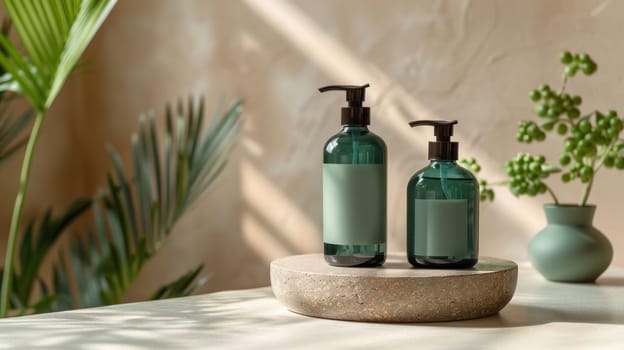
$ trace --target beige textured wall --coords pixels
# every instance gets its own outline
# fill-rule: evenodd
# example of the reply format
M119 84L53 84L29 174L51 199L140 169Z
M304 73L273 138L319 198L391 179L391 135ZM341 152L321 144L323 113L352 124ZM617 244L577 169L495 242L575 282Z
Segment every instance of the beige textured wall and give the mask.
M245 126L230 164L212 189L200 199L175 230L157 257L146 267L130 299L138 297L203 261L214 276L202 291L252 287L268 284L268 261L289 254L321 251L321 153L324 141L339 129L339 112L343 95L319 95L315 89L327 83L371 83L368 103L373 109L371 128L386 140L389 152L389 227L390 251L404 251L405 229L405 187L411 175L426 164L426 147L430 132L410 130L407 121L428 118L459 119L460 155L478 155L489 178L500 178L502 162L520 150L537 150L514 142L517 120L532 117L527 91L544 81L556 85L560 76L559 53L564 49L589 51L601 67L592 79L577 78L569 88L585 95L585 107L622 110L622 49L619 44L624 2L608 1L292 1L204 1L134 0L120 2L85 55L89 65L77 72L60 97L47 122L35 162L34 174L27 205L27 216L35 215L48 205L64 205L77 195L93 193L111 167L103 145L110 142L119 148L128 162L130 134L136 129L138 113L151 109L161 112L165 101L192 93L203 93L213 107L221 96L245 99ZM481 205L481 252L486 255L525 260L527 241L545 223L540 207L549 198L517 199L501 188L496 203ZM624 264L620 198L624 195L621 172L607 171L600 173L590 201L599 205L596 223L614 242L616 264ZM14 159L3 169L1 226L7 227L19 163ZM580 194L579 187L554 185L565 201L576 201ZM555 159L559 140L543 145L551 159Z

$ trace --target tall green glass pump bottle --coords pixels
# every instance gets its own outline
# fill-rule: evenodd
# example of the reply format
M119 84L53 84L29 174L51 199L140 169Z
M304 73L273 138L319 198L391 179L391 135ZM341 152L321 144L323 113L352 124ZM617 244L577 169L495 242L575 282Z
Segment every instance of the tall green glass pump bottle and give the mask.
M438 121L422 120L409 123L411 127L425 125L434 126L435 142L429 142L428 156L430 164L413 175L408 184L407 191L407 248L408 260L414 267L441 268L467 268L476 264L478 257L478 183L472 173L457 164L458 154L458 143L450 140L453 133L453 127L458 121Z
M323 159L323 236L325 260L332 266L356 266L369 267L383 265L386 257L386 178L387 166L386 145L380 137L369 131L370 117L370 108L362 105L365 98L365 90L370 84L360 86L340 85L321 87L320 92L336 90L345 91L348 107L343 107L341 113L342 130L330 138L325 145Z

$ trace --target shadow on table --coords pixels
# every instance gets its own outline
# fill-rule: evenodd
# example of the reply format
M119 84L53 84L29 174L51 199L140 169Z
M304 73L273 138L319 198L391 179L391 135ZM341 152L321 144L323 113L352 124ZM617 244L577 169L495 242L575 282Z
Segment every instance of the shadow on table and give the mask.
M509 304L498 314L488 317L479 319L454 322L428 323L429 326L461 327L478 328L491 328L522 327L552 323L560 323L562 322L573 323L616 324L620 325L624 323L624 315L615 312L611 313L607 312L603 309L597 311L589 310L570 311L563 308L551 307L541 307L529 305L515 304Z
M179 349L198 346L188 335L199 334L207 335L212 344L221 344L234 337L240 337L248 329L261 327L285 325L295 325L306 320L286 312L285 317L275 317L274 298L270 289L247 290L243 296L239 293L220 293L159 301L148 303L139 303L47 314L11 318L0 321L0 344L9 344L11 348L20 348L49 347L57 349L84 349L87 343L91 347L111 349L121 346L134 349Z
M624 324L624 308L622 307L620 287L624 287L624 278L604 276L595 283L564 283L548 282L529 292L517 294L511 302L497 314L486 318L456 322L430 323L429 325L456 327L475 327L479 328L498 327L519 327L561 322L574 323L605 324Z
M597 280L595 284L595 285L600 286L601 286L624 287L624 278L608 276L604 277L602 277Z

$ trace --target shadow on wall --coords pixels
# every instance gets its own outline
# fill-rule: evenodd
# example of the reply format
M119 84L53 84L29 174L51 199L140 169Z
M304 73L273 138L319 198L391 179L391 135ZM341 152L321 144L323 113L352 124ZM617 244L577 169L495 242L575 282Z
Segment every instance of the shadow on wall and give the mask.
M267 263L276 258L296 253L300 253L317 250L321 246L319 230L307 215L300 210L280 189L277 185L272 182L256 167L255 163L262 161L248 152L247 157L241 164L241 182L242 194L245 206L242 216L242 230L245 240L251 249Z
M370 82L373 87L368 95L369 104L375 106L375 112L385 116L374 121L382 128L387 130L392 136L385 138L391 150L393 145L402 148L406 145L422 155L426 154L427 143L422 141L430 139L430 132L410 129L406 123L413 119L441 119L376 66L363 59L336 40L293 4L282 0L268 2L259 0L246 0L245 4L257 18L280 35L335 82ZM259 166L264 151L252 135L245 135L245 159L241 166L241 177L244 205L242 216L242 226L244 238L252 250L266 262L282 256L298 253L319 251L321 247L321 230L306 212L297 206L282 189L280 181L265 175ZM504 215L513 221L514 226L524 228L523 232L530 233L534 231L535 218L542 218L542 212L526 203L518 202L519 210L502 212L504 207L492 207L501 212L494 215ZM404 164L393 164L390 154L389 175L389 185L403 189L405 180L399 175L405 168ZM395 247L403 247L404 225L402 221L390 220L388 227L390 240L395 236ZM401 213L405 211L403 193L389 188L389 193L400 198L390 198L388 204L390 213ZM477 150L475 154L486 169L500 169L485 150ZM504 201L511 201L514 197L507 191L500 191L499 197ZM493 172L493 178L503 178L502 172Z

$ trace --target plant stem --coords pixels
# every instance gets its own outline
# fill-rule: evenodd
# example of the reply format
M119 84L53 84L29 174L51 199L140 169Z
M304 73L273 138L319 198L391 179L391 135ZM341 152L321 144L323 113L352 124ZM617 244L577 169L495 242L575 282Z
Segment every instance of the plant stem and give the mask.
M602 157L597 160L595 158L591 165L592 169L593 169L593 173L590 180L586 186L584 190L580 201L579 206L585 206L587 202L590 193L593 185L593 181L597 173L603 165L606 158L611 150L615 145L617 143L617 139L611 142L607 147L603 153Z
M559 201L555 194L554 193L549 186L546 185L546 188L548 192L551 196L553 198L554 202L555 205L559 205Z
M561 94L565 91L568 79L568 78L565 74L563 77L562 84L559 91L559 94Z
M6 317L8 312L11 292L12 288L13 266L14 255L16 247L17 235L20 224L24 201L26 194L33 155L40 131L44 118L43 112L38 112L30 135L28 141L21 169L19 187L14 206L7 244L2 284L0 294L0 317Z
M507 180L500 180L502 181L489 182L488 185L495 186L500 186L507 185L509 181Z
M600 168L605 157L608 152L605 152L605 154L599 162L598 167L596 167L596 159L593 159L590 165L593 171L593 173L590 178L590 179L584 189L581 199L579 203L579 206L585 206L586 203L590 194L597 168Z
M585 188L583 192L579 206L585 206L587 202L593 183L594 177L596 175L593 175L588 183Z

